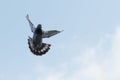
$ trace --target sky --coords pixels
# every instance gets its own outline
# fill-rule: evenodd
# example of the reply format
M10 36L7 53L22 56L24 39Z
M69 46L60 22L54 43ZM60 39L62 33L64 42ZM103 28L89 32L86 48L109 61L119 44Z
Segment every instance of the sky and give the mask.
M1 27L0 32L1 39L0 40L0 80L120 80L120 75L119 77L120 71L120 33L120 0L8 0L0 0L0 23ZM36 56L31 53L28 47L27 41L28 37L33 35L30 29L27 21L25 17L28 13L31 20L36 27L39 23L43 25L43 30L50 30L54 29L59 30L64 30L63 32L48 39L44 39L43 42L51 44L51 48L48 53L42 56Z

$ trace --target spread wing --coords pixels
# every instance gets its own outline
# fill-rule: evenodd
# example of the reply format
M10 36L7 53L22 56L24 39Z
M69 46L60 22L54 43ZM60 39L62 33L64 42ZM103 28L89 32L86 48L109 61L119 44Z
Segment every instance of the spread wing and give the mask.
M30 21L29 16L28 14L26 17L26 18L29 23L29 25L31 29L32 33L33 32L35 31L35 27L33 23Z
M53 30L49 30L51 31L43 31L42 39L43 38L48 38L57 34L63 31Z

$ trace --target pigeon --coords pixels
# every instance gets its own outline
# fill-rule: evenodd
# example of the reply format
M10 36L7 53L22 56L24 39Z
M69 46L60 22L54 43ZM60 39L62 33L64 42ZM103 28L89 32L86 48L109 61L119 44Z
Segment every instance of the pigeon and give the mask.
M33 37L28 36L28 43L30 51L34 54L38 56L43 56L41 55L45 54L50 50L51 44L45 43L43 43L43 38L49 38L63 31L64 30L61 31L55 30L43 31L42 29L42 25L40 24L38 24L36 28L29 18L29 15L27 15L26 18L29 23L30 28L32 33L33 33Z

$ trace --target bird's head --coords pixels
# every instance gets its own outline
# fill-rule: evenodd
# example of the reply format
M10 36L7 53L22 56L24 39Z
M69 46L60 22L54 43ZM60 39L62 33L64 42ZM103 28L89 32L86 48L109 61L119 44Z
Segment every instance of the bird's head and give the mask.
M35 31L37 34L41 34L42 36L42 28L41 30L42 26L43 25L39 24L38 25Z
M38 24L37 29L41 29L42 27L42 25L40 24Z

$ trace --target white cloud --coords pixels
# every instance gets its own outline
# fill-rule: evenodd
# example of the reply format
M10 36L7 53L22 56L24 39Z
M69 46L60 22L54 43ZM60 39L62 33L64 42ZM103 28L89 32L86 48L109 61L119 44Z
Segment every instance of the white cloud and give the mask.
M86 48L84 52L78 56L77 57L73 57L69 62L64 62L64 64L61 64L53 68L48 68L47 66L43 66L46 68L39 73L46 72L45 76L38 76L37 80L120 80L120 48L120 27L117 27L115 33L110 35L106 35L102 38L100 40L98 44L94 47L90 47Z

